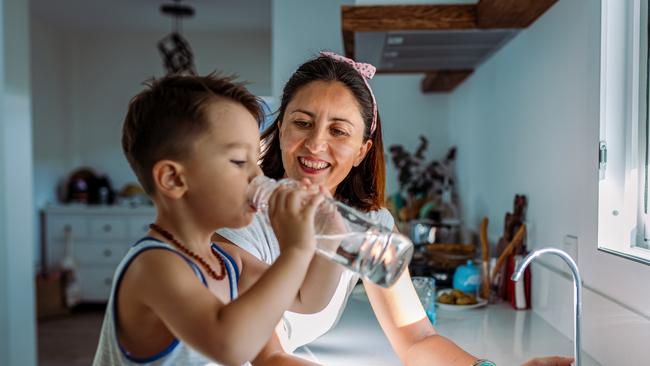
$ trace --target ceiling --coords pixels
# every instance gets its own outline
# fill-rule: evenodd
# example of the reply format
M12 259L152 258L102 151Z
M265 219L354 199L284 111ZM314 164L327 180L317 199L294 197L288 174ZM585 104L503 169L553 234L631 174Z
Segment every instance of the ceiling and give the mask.
M172 22L171 18L160 13L159 9L162 4L174 3L172 0L30 0L31 15L39 20L59 28L71 30L151 31L170 31ZM270 32L271 22L271 0L245 0L241 1L225 0L185 0L181 3L193 6L195 10L194 17L184 20L182 24L183 31L265 31Z

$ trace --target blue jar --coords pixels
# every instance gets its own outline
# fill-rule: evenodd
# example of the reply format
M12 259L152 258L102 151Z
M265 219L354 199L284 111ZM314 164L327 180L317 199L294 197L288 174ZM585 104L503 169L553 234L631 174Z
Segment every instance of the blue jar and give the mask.
M456 268L453 279L453 288L460 290L466 293L473 294L477 293L480 280L480 272L477 266L475 266L471 260L468 260L466 264Z

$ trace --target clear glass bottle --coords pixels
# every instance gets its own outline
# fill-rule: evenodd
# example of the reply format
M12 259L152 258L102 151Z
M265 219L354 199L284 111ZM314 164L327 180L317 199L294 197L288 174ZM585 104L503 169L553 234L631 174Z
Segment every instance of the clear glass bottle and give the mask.
M315 220L315 225L317 244L317 253L359 274L363 277L382 287L389 287L395 283L410 262L413 252L413 244L407 237L388 228L364 214L334 199L326 198L318 208ZM268 200L274 190L280 185L298 185L296 181L289 179L284 179L279 181L263 176L258 176L251 183L248 190L249 201L268 222Z

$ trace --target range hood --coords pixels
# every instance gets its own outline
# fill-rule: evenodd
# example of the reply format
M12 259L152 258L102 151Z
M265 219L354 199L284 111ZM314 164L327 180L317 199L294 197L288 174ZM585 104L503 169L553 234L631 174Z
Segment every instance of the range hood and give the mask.
M422 92L447 92L452 90L470 75L476 67L520 31L531 24L558 0L480 0L477 4L463 5L381 5L343 6L341 11L344 47L346 56L376 65L378 73L426 73L422 85Z

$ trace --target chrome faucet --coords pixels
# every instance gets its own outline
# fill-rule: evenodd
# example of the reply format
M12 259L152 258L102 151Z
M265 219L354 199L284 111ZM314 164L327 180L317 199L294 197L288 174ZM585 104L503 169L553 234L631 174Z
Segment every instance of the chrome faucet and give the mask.
M582 281L576 264L572 258L564 251L554 248L544 248L529 253L518 266L511 277L512 281L519 281L529 264L538 257L544 254L553 254L558 256L566 262L572 271L574 287L574 314L575 318L574 329L574 351L575 357L574 366L581 366L580 348L581 320L581 311Z

